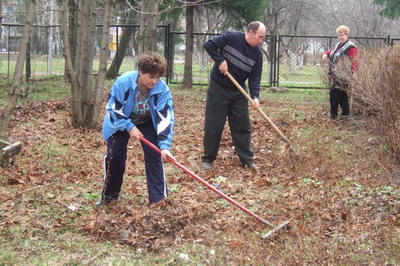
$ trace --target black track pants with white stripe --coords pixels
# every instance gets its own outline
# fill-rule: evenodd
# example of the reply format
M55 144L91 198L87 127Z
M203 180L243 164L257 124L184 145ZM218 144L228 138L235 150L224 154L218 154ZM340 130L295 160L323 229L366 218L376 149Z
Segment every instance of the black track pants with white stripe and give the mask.
M116 131L107 141L107 153L104 162L104 180L102 196L102 201L107 203L113 200L118 200L123 181L123 176L125 171L127 158L127 145L130 137L128 132L124 131ZM159 154L143 143L142 146L144 152L146 176L149 201L151 203L157 202L167 197L167 189L166 180L164 172L164 166ZM157 135L151 121L137 126L146 139L157 146ZM135 164L141 166L141 162ZM137 145L133 145L133 147L138 147Z

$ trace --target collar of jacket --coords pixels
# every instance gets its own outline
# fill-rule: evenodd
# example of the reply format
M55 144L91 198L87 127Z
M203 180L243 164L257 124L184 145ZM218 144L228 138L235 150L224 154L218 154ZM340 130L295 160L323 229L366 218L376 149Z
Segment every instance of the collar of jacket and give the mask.
M330 54L331 62L334 63L336 62L338 58L344 55L347 51L349 49L352 47L357 47L349 40L347 40L344 44L340 46L341 42L337 43Z

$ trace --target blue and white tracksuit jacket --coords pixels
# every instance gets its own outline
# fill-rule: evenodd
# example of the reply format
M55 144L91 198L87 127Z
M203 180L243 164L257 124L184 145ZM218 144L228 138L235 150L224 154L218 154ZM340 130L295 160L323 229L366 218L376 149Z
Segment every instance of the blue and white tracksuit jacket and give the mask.
M130 71L120 76L115 82L111 90L106 108L107 112L105 116L102 131L103 138L106 140L118 130L123 131L129 131L135 126L130 119L130 115L134 107L136 90L138 90L137 79L139 75L137 71ZM170 149L173 135L174 117L172 96L170 90L164 81L160 79L156 85L150 90L150 94L149 105L152 122L158 136L158 147L161 149Z

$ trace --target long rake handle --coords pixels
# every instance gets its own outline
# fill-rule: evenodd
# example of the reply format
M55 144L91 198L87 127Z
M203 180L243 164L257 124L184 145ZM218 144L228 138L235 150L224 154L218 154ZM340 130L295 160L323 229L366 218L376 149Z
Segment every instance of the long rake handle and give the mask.
M168 161L175 165L182 170L194 178L199 181L204 185L232 204L236 206L243 211L248 214L252 216L261 222L274 228L275 228L275 226L266 220L262 218L256 214L252 212L239 203L235 201L231 198L222 192L217 189L213 186L184 166L174 159L168 156L167 157ZM141 137L140 140L155 151L160 154L162 154L161 153L160 149L143 137Z
M281 137L286 143L290 144L291 142L279 129L272 121L262 110L259 106L257 109L259 112L268 122L273 128ZM238 88L251 104L253 104L253 100L249 95L241 86L233 77L229 72L226 72L226 74L233 84Z

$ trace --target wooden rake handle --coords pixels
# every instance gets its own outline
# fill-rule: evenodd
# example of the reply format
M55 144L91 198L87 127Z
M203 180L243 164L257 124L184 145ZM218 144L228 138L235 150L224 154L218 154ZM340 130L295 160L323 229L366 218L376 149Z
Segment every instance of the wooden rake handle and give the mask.
M256 107L259 112L268 122L273 128L281 137L286 143L290 144L291 142L279 129L266 114L262 111L260 107ZM254 104L253 98L252 100L250 96L241 86L233 77L229 72L226 72L226 74L231 81L241 92L247 99L251 104Z

